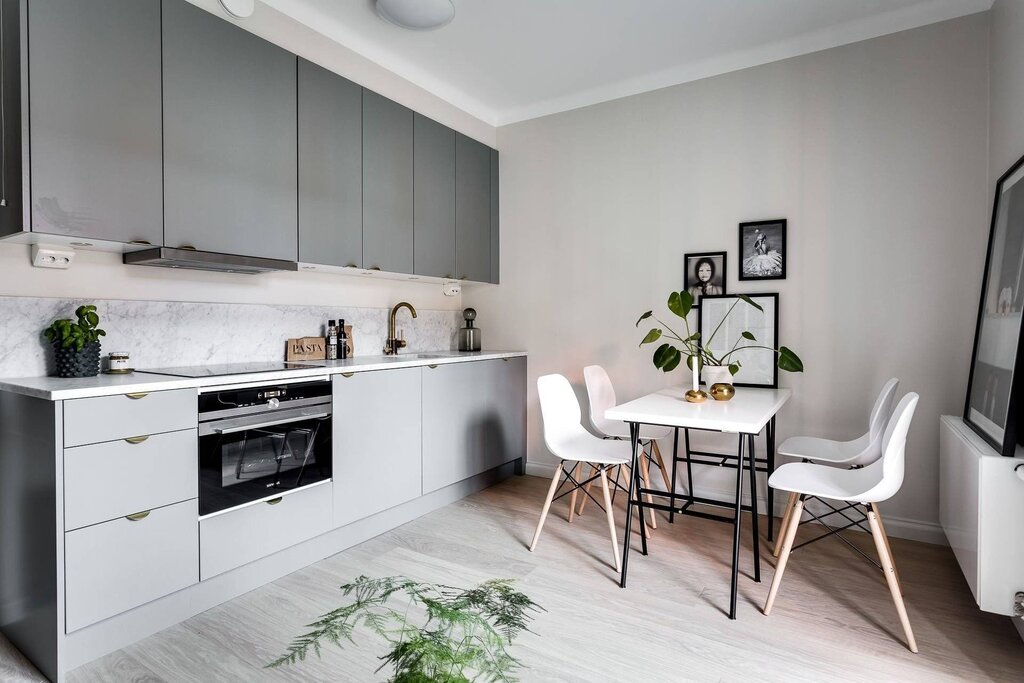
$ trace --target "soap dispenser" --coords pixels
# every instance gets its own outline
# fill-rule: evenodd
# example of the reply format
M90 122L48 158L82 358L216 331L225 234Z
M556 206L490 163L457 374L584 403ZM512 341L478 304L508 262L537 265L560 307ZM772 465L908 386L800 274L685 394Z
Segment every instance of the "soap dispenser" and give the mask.
M465 326L459 330L459 340L458 347L459 351L481 351L481 333L480 329L474 327L474 321L477 314L474 308L466 308L463 312L463 316L466 322Z

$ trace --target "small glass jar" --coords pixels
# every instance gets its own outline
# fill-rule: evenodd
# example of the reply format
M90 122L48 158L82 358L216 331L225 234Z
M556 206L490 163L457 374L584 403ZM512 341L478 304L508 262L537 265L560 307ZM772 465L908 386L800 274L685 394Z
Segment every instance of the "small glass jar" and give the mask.
M130 356L128 352L111 352L108 357L108 370L112 372L127 372L131 370L130 365Z

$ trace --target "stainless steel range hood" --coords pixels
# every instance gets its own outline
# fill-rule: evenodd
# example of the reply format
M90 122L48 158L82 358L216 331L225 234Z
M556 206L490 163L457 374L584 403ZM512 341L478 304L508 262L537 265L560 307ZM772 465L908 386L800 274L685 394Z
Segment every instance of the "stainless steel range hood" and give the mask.
M209 271L215 271L245 274L254 274L277 271L297 271L298 267L297 263L283 260L235 255L186 249L179 249L164 247L157 247L123 254L123 262L127 264Z

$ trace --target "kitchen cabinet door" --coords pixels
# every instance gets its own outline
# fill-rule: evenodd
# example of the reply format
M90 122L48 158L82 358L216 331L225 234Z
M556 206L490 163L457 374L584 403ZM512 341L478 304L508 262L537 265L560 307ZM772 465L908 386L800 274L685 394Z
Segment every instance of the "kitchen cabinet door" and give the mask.
M456 277L477 282L489 282L491 278L490 266L491 258L490 234L491 230L491 184L490 177L491 169L490 148L461 134L456 135Z
M32 3L28 18L28 59L31 94L29 104L31 159L31 227L32 231L122 242L145 241L160 245L163 235L161 122L161 93L160 0L51 0Z
M526 373L525 358L443 364L423 369L423 494L431 492L516 459L525 457L526 397Z
M295 261L297 256L297 157L296 56L184 0L163 0L163 21L165 245L171 247L191 246L197 249Z
M499 284L500 262L500 238L499 203L499 170L498 151L491 148L490 153L490 248L491 254L489 283Z
M362 261L362 87L317 65L300 58L298 64L299 260L305 263L360 267Z
M422 491L421 432L421 367L352 373L351 376L335 375L333 379L333 458L334 526L339 527L419 497Z
M363 268L401 273L413 273L413 202L414 180L414 118L412 110L364 88L363 97Z
M414 272L418 275L450 278L455 277L455 131L416 113L414 135Z

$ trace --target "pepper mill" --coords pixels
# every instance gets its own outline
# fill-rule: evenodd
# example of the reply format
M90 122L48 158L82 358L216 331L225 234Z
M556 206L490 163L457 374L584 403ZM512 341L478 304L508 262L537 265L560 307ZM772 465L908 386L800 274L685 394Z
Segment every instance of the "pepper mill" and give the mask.
M463 316L466 322L466 326L459 330L458 345L459 351L477 351L481 350L481 330L472 326L477 314L474 308L466 308L463 312Z

